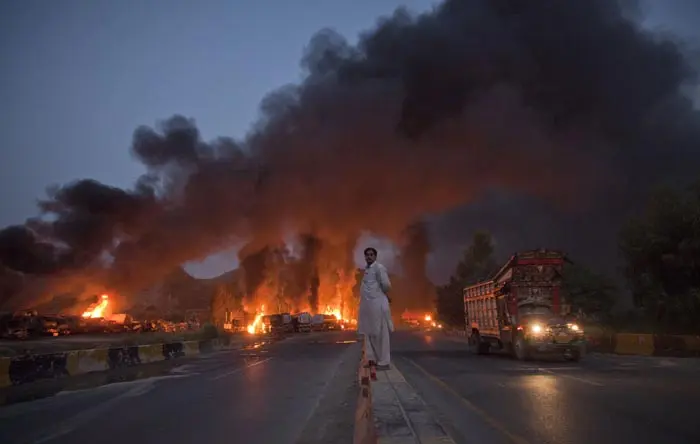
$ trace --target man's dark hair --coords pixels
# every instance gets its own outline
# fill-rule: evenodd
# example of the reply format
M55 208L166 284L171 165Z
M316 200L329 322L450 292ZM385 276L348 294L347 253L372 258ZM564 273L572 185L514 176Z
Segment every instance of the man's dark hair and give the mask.
M367 255L368 252L373 252L376 257L378 254L376 249L372 247L367 247L369 248L365 248L364 253L364 255Z

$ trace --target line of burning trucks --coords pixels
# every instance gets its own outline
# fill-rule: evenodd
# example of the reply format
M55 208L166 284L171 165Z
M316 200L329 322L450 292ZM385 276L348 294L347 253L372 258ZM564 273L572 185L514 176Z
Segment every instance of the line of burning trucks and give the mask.
M27 339L47 336L52 337L80 334L109 334L129 332L173 332L200 329L200 322L196 317L192 317L188 320L183 322L173 322L162 319L144 320L136 320L131 315L124 313L112 314L109 295L102 293L81 315L45 314L32 310L0 315L0 339Z
M45 314L32 310L0 315L0 339L27 339L41 337L52 337L80 334L110 334L130 332L172 332L198 330L202 325L196 314L181 322L175 322L163 319L139 320L126 313L112 313L113 305L108 294L101 294L81 315ZM340 310L327 308L326 312L313 315L306 311L294 314L287 313L265 314L264 304L256 314L243 314L237 317L227 310L224 330L234 333L263 334L274 334L300 332L346 330L355 328L356 320L342 319Z
M239 319L227 318L224 328L229 331L244 332L251 334L279 334L300 332L323 331L351 330L356 328L357 321L353 319L344 319L338 310L327 309L325 314L311 315L308 311L295 314L283 313L265 315L263 306L262 310L255 316L252 322L246 324ZM435 320L432 314L423 312L414 312L406 310L401 314L401 325L409 329L428 331L434 331L443 329L443 325Z
M296 313L282 313L266 314L264 304L250 322L245 323L245 316L237 318L227 311L224 329L233 332L243 332L253 335L270 334L274 335L294 333L307 333L313 331L333 331L354 329L357 322L353 319L344 319L339 310L327 309L325 313L320 313L313 315L307 311Z

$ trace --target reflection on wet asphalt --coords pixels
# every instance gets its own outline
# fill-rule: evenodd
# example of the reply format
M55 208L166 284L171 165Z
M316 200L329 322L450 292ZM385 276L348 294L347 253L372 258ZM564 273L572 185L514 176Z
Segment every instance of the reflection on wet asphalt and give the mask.
M460 338L449 338L436 333L415 333L401 332L393 336L393 360L397 367L419 392L438 418L458 442L470 443L474 442L531 444L550 443L554 444L623 443L675 444L700 442L700 422L697 418L700 410L700 360L651 357L631 357L591 354L578 363L570 363L554 359L524 362L515 361L506 355L476 356L467 352L465 343Z
M166 442L176 444L256 442L267 443L293 443L302 431L325 388L337 369L341 358L357 346L354 333L315 333L295 336L279 342L264 341L250 344L235 351L218 352L208 356L191 360L161 376L136 381L112 384L97 388L60 394L51 398L0 407L0 442L16 444L43 443L68 444L95 442L121 444L134 441L155 443Z

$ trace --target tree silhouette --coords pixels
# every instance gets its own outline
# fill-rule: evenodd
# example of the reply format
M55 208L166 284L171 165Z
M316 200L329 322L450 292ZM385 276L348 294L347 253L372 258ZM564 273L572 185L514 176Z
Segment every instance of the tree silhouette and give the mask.
M700 330L700 182L680 191L668 188L659 189L651 196L647 209L641 217L631 220L620 233L620 249L626 263L624 270L634 297L635 305L660 326L675 329L685 329Z
M615 296L618 291L617 287L613 281L607 277L581 265L573 264L566 264L563 271L563 276L562 285L564 293L573 313L582 313L585 318L598 320L602 320L609 315L615 301Z
M446 324L456 327L464 327L464 317L463 290L465 286L490 278L496 270L497 266L493 256L493 245L491 235L486 232L476 232L473 237L471 245L464 251L463 255L447 285L438 287L436 304L439 317Z

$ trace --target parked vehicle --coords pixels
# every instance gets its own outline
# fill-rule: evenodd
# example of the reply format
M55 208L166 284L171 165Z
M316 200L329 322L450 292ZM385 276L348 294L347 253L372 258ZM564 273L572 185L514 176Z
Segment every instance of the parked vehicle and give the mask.
M61 319L57 316L40 316L41 328L41 336L59 336L59 324L62 324Z
M281 316L282 316L283 328L285 333L293 333L294 331L294 326L292 321L292 317L290 313L282 313Z
M529 360L534 353L559 353L569 360L578 361L585 353L585 344L583 330L577 323L568 321L569 308L561 291L561 279L565 257L561 252L540 249L515 254L491 279L464 288L464 308L470 348L477 354L486 354L495 349L506 349L518 360Z
M312 316L307 312L303 312L298 314L293 315L294 328L296 332L311 332L311 324Z
M341 330L341 325L338 319L333 315L323 315L323 329L327 331L334 331Z
M324 330L324 315L322 314L317 314L312 316L311 321L311 327L312 331L320 331Z
M284 333L284 329L283 316L280 314L264 315L262 319L263 327L263 331L266 333L270 333L276 335Z
M27 321L22 317L16 317L10 316L3 320L2 325L0 325L0 336L4 339L27 339L29 336L29 331L27 327Z

